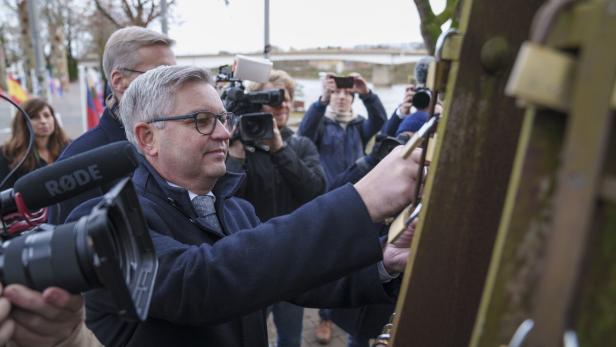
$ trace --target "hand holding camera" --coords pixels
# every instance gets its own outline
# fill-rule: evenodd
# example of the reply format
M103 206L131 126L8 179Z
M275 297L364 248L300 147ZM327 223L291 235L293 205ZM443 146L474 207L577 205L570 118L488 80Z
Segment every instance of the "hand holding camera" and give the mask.
M281 134L277 125L276 119L274 117L273 119L273 125L272 123L273 136L272 138L263 140L263 143L269 147L270 151L270 153L273 153L279 151L283 146L284 145Z
M364 95L368 94L370 91L368 87L368 85L366 81L360 74L356 73L353 73L349 75L353 78L354 82L352 89L352 92L357 94Z
M329 103L331 95L333 94L338 87L337 88L336 82L335 75L331 74L326 74L326 75L322 80L322 90L321 97L320 99L322 103L327 104Z
M12 304L10 316L15 325L11 340L22 346L54 346L61 342L65 341L84 320L84 311L83 299L81 295L71 295L66 291L56 287L50 287L41 293L17 284L8 285L3 294Z
M406 87L404 96L402 102L399 106L399 115L402 119L403 118L411 114L412 101L416 93L416 86L413 84Z

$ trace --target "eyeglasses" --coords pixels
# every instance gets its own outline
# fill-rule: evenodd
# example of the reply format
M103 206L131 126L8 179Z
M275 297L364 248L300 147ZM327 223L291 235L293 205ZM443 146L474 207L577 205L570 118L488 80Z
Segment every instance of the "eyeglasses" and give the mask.
M119 70L135 73L142 74L144 74L146 71L137 70L133 69L125 68L121 67L123 68L119 68Z
M206 111L197 111L184 115L160 117L147 121L148 124L156 122L168 121L187 120L191 119L194 121L196 130L203 135L211 135L214 131L218 120L230 133L235 125L235 115L231 112L224 111L220 113L214 113Z

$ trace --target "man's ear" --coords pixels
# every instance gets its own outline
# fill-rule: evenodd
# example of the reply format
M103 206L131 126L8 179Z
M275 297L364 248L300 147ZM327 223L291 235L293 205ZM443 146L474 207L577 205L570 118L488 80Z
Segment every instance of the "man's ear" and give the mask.
M122 94L125 92L128 87L130 83L126 77L123 73L119 71L114 69L111 73L111 77L109 80L109 82L113 91L118 92Z
M151 125L143 122L140 122L134 125L134 135L138 146L145 155L151 157L155 156L158 152L158 147L156 144L157 140L155 132Z

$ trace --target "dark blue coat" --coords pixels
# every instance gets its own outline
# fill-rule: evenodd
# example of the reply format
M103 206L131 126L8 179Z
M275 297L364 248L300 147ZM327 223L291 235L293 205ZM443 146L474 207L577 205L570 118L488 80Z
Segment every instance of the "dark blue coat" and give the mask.
M103 289L87 294L87 323L105 346L224 346L267 347L267 334L264 308L273 303L284 300L310 307L355 307L363 304L391 302L395 284L381 285L377 269L373 264L381 259L382 251L378 236L378 227L372 223L364 204L354 188L348 185L306 204L290 215L276 218L261 225L249 203L232 195L239 183L239 175L228 174L219 180L214 189L219 219L226 234L220 234L209 229L197 217L185 189L170 187L149 164L144 163L135 172L133 177L155 246L159 262L159 271L148 320L144 322L126 322L113 314L112 301ZM70 220L86 214L97 199L80 206L71 216ZM353 275L341 278L354 271Z
M339 124L325 116L326 106L319 100L313 103L305 114L300 125L298 133L311 139L317 147L328 184L332 183L338 175L351 166L356 160L365 155L365 145L381 128L387 119L385 109L378 96L371 92L365 96L360 96L368 112L368 119L359 116L351 122L344 128Z
M59 161L76 155L114 142L126 140L126 136L123 128L121 122L112 115L108 108L105 109L98 125L80 136L66 147L58 159ZM57 204L50 206L48 214L48 218L50 224L62 224L73 209L80 204L93 198L102 196L114 184L108 184L91 190Z

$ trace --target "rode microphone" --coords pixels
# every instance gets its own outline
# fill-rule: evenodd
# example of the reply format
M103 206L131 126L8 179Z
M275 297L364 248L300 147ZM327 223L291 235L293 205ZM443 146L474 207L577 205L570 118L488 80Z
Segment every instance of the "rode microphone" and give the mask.
M22 208L32 211L60 202L127 175L137 167L138 162L135 150L131 144L126 141L122 141L106 145L80 154L70 158L36 170L18 179L13 188L0 192L0 215L4 215L18 211L23 212Z

